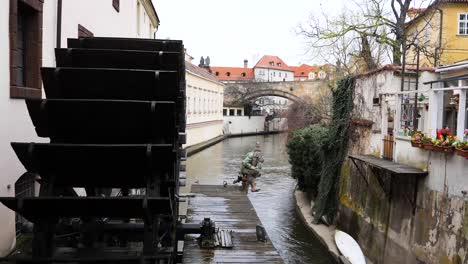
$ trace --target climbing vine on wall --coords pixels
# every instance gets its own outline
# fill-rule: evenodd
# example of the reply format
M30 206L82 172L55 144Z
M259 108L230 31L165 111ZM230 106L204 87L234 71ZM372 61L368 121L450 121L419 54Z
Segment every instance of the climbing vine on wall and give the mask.
M337 211L338 205L338 194L340 173L341 167L348 149L350 121L353 109L353 99L355 79L351 77L346 77L339 81L336 87L332 91L333 98L331 110L331 121L324 125L313 125L294 131L291 135L288 144L288 152L292 169L292 176L298 180L298 187L309 192L315 201L314 210L314 218L317 223L324 215L329 221L333 221Z
M317 223L325 215L330 222L335 218L338 207L338 196L340 173L341 168L347 152L349 137L349 129L353 107L353 98L355 82L355 77L346 77L339 81L333 92L332 120L329 126L329 133L325 143L322 148L322 154L321 158L322 166L318 189L318 193L313 210L315 212L314 219Z

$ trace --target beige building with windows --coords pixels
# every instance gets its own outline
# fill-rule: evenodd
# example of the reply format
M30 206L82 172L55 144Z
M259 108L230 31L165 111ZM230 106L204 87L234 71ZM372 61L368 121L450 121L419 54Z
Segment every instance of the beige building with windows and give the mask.
M207 70L194 65L188 59L186 62L186 81L187 85L186 89L187 119L187 143L185 147L196 145L223 135L223 109L224 85L220 82Z
M33 177L20 177L25 171L10 145L13 141L28 142L39 142L44 140L37 137L26 107L24 99L29 98L39 98L43 97L40 67L55 67L54 48L66 47L68 38L75 38L84 36L142 38L154 38L159 24L159 19L151 0L112 0L107 1L85 0L1 0L0 6L0 72L0 196L5 197L11 196L34 195L35 182ZM15 213L0 204L0 257L8 254L15 246L16 241L15 224Z

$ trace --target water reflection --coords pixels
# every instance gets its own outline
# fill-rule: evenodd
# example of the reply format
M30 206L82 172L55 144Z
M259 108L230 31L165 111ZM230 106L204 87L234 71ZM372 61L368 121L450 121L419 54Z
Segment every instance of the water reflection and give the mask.
M249 193L249 197L269 235L271 240L283 258L286 263L302 263L323 264L334 263L325 249L302 223L296 214L293 193L295 182L290 176L290 168L285 145L286 135L281 135L235 138L228 139L222 142L190 157L187 162L187 187L182 188L182 192L189 192L192 183L208 184L221 184L225 181L230 184L237 176L243 156L255 147L255 142L260 142L265 161L262 171L262 177L258 178L258 187L262 190L257 193Z

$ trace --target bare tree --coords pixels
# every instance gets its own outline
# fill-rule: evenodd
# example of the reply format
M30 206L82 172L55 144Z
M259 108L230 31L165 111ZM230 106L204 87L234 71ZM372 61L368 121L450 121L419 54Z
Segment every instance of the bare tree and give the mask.
M415 43L422 34L415 34L413 38L407 38L405 30L408 17L408 13L412 0L370 0L359 3L354 2L355 6L360 10L352 12L349 9L338 16L330 18L327 14L322 13L319 17L312 16L306 24L298 27L297 34L304 37L307 41L311 50L320 52L327 51L325 54L330 55L344 67L347 71L356 71L356 68L364 68L364 71L375 69L378 66L385 60L385 55L390 55L390 58L394 64L402 65L402 56L408 47ZM427 5L431 0L420 0L421 6ZM432 8L440 2L436 0L431 3Z

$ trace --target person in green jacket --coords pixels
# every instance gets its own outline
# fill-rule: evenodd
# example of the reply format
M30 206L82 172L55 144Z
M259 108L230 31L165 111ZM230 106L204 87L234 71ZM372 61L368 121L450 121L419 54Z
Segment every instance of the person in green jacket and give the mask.
M242 163L241 170L243 186L243 190L248 190L247 189L250 184L252 192L257 192L261 189L256 189L256 178L261 176L260 171L262 164L264 161L262 157L259 143L257 143L255 149L252 151L247 153Z

